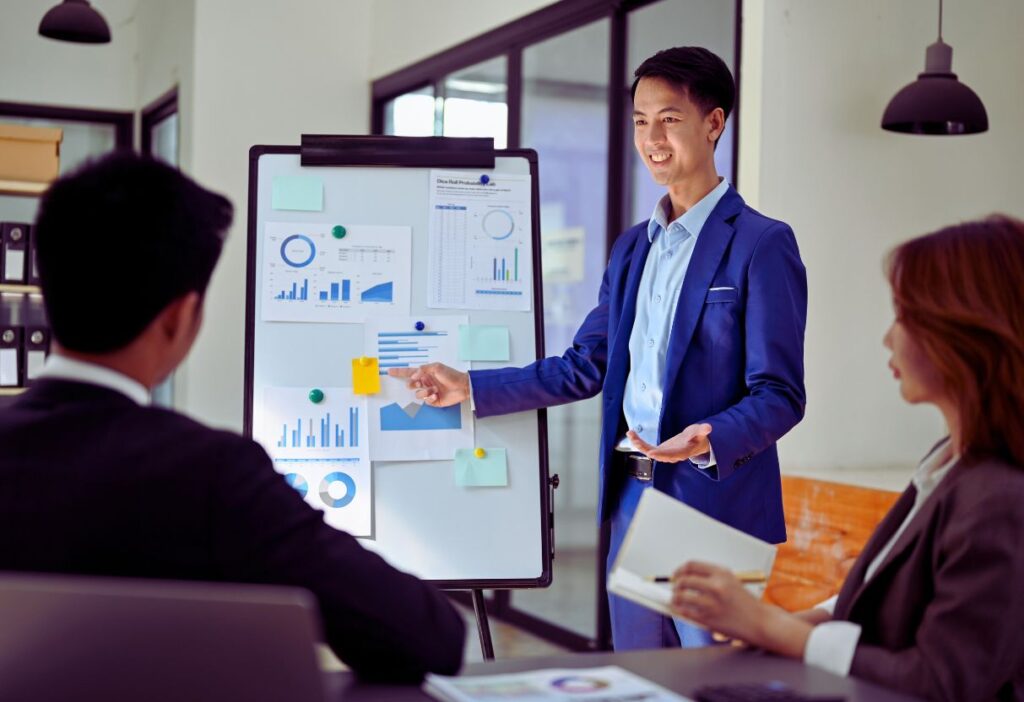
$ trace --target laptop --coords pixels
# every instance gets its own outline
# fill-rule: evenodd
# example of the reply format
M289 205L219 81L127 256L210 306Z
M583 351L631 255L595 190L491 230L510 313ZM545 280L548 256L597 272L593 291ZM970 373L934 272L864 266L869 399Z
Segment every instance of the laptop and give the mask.
M277 700L323 702L325 694L314 647L319 637L319 617L314 597L304 590L287 587L0 573L0 700L80 700L168 702L172 701Z

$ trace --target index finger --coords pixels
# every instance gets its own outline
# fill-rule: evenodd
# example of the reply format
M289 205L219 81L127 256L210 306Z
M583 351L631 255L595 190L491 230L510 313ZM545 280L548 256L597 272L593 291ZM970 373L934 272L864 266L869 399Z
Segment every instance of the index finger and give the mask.
M391 368L387 369L388 375L391 377L408 379L412 377L413 374L417 372L417 368L406 367L408 368Z

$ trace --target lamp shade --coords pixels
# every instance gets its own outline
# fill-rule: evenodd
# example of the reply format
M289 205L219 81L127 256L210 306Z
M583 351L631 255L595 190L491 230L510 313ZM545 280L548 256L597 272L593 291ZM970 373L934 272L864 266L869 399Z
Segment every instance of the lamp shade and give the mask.
M902 88L890 101L882 116L882 128L896 132L935 135L959 135L983 132L988 130L988 117L983 103L973 90L957 80L957 76L951 71L952 57L952 48L940 41L927 48L926 71L918 75L918 79Z
M50 9L41 20L38 34L53 39L81 43L109 43L111 39L109 27L103 17L85 0L64 0L63 2Z

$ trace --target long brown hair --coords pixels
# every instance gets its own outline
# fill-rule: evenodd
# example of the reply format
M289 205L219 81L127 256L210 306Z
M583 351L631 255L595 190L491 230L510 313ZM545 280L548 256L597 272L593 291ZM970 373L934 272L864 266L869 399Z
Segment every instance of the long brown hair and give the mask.
M904 243L892 251L886 264L898 318L921 346L941 376L946 391L957 404L962 434L960 450L967 457L995 456L1024 468L1024 222L1004 215L993 215L986 219L954 225Z

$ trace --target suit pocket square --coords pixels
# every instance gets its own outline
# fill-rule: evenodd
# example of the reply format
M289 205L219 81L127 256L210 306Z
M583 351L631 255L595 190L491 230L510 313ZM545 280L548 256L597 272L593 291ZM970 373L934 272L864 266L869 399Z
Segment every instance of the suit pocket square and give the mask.
M732 302L738 300L738 294L735 287L714 287L709 289L704 303L713 303Z

